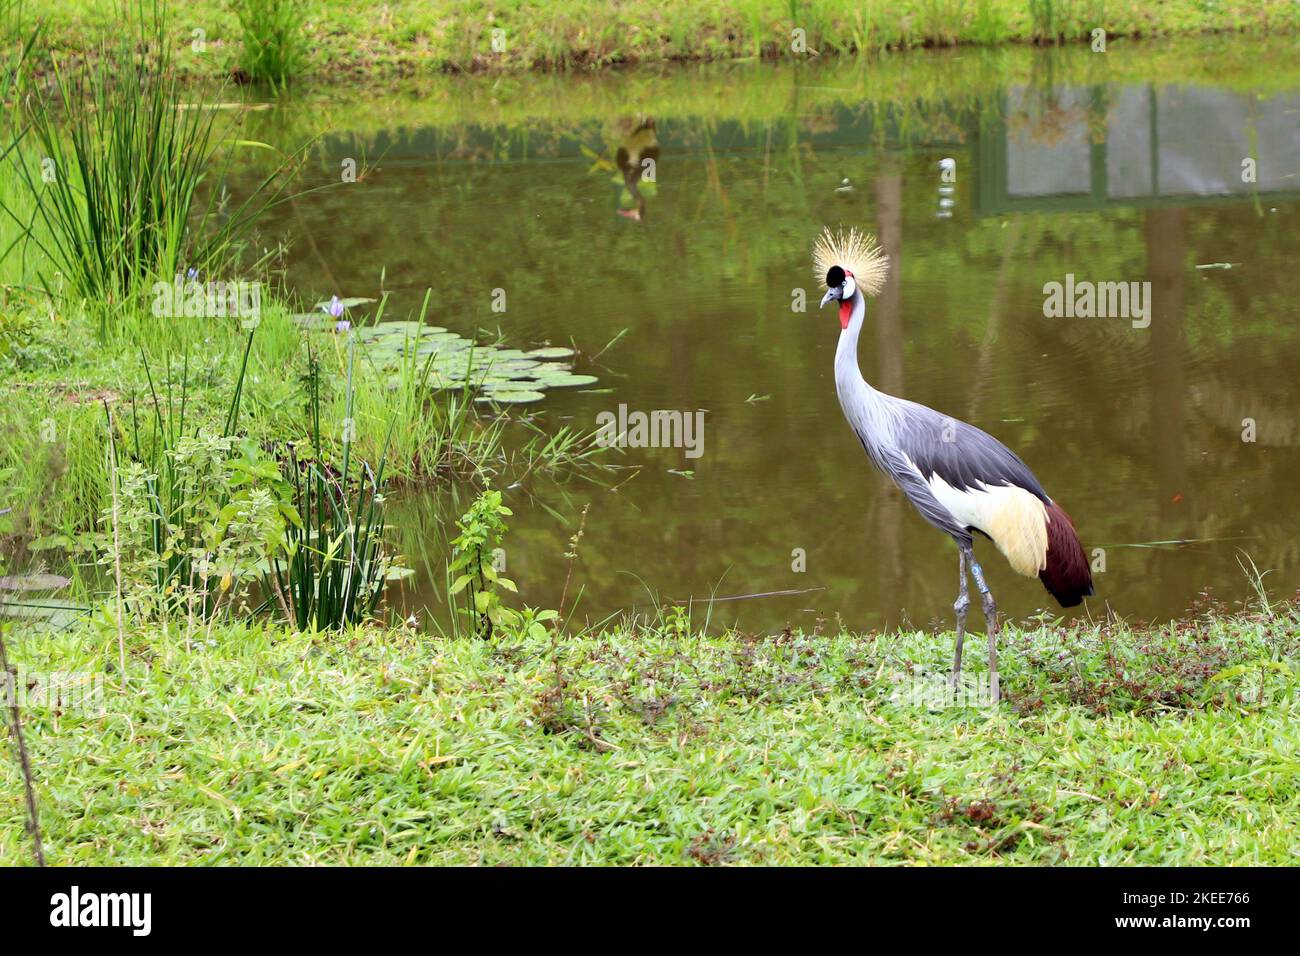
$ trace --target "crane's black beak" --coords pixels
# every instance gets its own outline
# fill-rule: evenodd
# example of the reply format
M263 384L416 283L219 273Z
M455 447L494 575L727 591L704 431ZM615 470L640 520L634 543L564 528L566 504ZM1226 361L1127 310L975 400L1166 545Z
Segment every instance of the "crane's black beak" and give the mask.
M841 298L842 291L842 287L831 287L826 293L821 301L819 308L823 307L829 302L833 300L837 300Z

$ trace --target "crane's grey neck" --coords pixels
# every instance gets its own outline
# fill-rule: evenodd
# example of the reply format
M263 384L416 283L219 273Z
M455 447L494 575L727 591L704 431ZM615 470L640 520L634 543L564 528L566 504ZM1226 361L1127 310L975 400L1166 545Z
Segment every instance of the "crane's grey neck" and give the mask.
M852 304L852 311L848 325L842 329L835 357L835 377L837 393L843 410L848 420L870 451L877 445L892 438L892 423L885 397L866 382L860 371L857 354L859 336L865 320L866 304L861 291L856 289Z

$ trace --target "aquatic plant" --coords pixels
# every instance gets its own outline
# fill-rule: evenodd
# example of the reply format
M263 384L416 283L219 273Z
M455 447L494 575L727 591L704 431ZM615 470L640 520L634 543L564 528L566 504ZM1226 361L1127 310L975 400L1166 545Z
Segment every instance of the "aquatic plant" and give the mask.
M554 346L523 350L476 342L440 326L414 321L391 321L358 329L355 334L366 346L371 360L381 368L396 370L405 357L412 355L427 362L427 386L433 390L473 387L479 392L477 401L500 404L523 404L542 401L546 389L590 385L597 381L595 376L573 373L567 360L575 354L571 348Z
M341 462L336 465L325 458L321 422L321 375L318 360L312 354L306 381L307 412L311 425L310 446L304 456L291 444L282 466L300 522L287 526L283 553L271 556L265 582L289 621L297 628L335 629L365 621L373 615L387 581L406 576L385 544L385 469L387 441L375 467L352 456L355 427L352 411L355 347L349 349L345 417L343 421Z

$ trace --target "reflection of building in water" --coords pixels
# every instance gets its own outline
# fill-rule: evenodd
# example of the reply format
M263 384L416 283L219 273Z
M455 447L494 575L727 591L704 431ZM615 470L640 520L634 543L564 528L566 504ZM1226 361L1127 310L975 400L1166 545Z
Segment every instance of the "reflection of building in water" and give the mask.
M1030 209L1066 209L1149 205L1171 202L1182 204L1201 198L1300 197L1300 95L1290 93L1259 100L1249 94L1202 87L1127 86L1122 88L1082 87L1042 89L1019 87L1008 91L1000 118L981 129L978 204L983 215Z

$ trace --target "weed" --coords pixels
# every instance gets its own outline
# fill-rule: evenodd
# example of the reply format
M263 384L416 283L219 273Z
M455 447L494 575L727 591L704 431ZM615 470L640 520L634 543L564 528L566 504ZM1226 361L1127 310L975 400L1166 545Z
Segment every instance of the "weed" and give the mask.
M497 565L501 541L507 529L503 518L513 513L502 502L500 491L486 490L480 495L457 523L460 533L452 542L452 557L448 570L449 581L448 598L454 609L453 620L463 617L467 620L470 632L481 638L491 638L498 628L514 626L519 615L503 605L497 588L513 591L517 590L514 582L500 574Z

